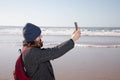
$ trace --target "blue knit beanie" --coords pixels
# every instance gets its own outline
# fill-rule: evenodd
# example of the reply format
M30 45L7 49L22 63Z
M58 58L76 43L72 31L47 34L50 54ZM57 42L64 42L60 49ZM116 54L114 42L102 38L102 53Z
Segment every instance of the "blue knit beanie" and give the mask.
M25 40L30 41L34 41L41 33L41 29L37 26L31 23L27 23L23 29L23 35L25 39Z

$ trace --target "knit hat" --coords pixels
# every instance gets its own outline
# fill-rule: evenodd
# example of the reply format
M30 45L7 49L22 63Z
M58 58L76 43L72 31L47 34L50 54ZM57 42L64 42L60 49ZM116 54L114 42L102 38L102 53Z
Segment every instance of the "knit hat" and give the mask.
M30 41L34 41L41 33L41 29L37 26L31 23L27 23L23 29L23 35L25 39L25 40Z

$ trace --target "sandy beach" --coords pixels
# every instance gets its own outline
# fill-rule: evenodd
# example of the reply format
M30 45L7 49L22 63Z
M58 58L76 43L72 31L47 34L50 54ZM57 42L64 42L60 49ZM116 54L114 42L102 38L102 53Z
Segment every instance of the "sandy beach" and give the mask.
M119 80L120 78L120 70L119 72L120 66L120 53L119 55L120 49L118 48L84 48L76 47L69 52L63 56L55 60L51 61L53 65L54 71L56 78L56 80ZM12 72L14 68L15 61L18 55L19 55L18 51L17 51L20 46L13 45L9 44L10 45L4 45L0 46L1 52L4 54L0 54L0 61L1 65L0 74L0 80L13 80L13 77Z

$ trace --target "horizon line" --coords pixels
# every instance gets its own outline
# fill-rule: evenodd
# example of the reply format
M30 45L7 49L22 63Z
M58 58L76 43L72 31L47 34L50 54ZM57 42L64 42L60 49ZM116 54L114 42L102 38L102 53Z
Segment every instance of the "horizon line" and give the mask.
M0 27L25 27L21 25L17 26L19 25L17 25L0 25ZM120 27L120 26L78 26L81 27ZM37 25L37 26L42 27L75 27L73 26L41 26Z

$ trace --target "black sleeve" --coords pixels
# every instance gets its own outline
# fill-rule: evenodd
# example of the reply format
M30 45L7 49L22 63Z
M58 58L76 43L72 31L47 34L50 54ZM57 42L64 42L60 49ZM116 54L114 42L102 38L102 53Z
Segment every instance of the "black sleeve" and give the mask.
M35 48L31 49L31 55L30 53L32 61L34 61L36 63L45 62L46 61L55 59L63 55L74 47L74 42L71 38L70 40L64 42L52 48L48 48L44 49Z

